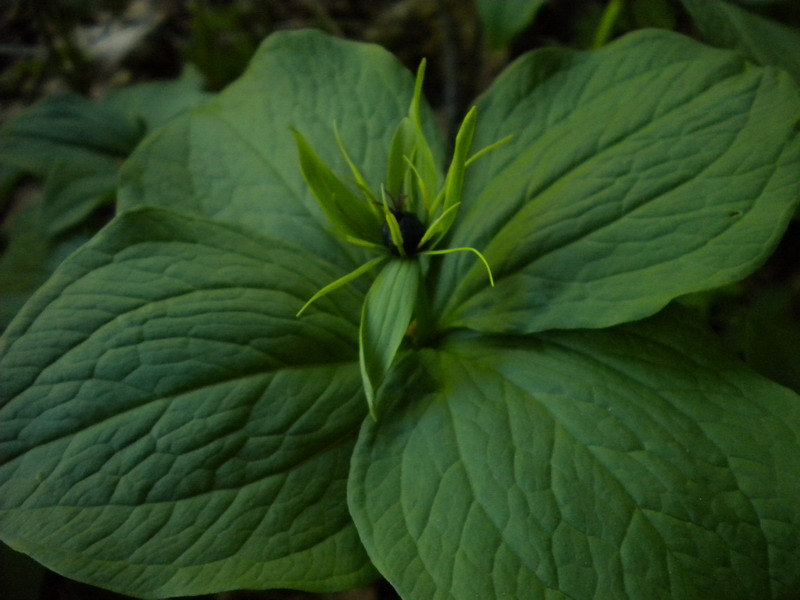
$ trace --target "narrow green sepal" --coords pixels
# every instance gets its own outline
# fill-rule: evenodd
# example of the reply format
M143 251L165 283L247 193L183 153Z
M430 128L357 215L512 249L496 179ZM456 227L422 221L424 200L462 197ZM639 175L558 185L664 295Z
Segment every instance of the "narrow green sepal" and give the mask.
M414 93L409 110L409 116L415 124L421 124L421 107L422 91L426 68L427 62L424 57L420 62L416 75Z
M422 247L435 236L437 237L437 242L445 234L437 235L441 232L445 222L445 220L449 218L449 214L456 211L461 204L460 202L451 206L442 213L428 228L419 243L419 247Z
M512 134L505 137L500 140L485 147L474 154L466 161L466 167L471 166L474 162L493 151L505 145L514 139L516 137Z
M467 158L472 146L477 118L477 110L474 106L466 115L457 134L452 160L446 176L443 200L442 216L448 215L442 222L439 229L438 236L434 243L446 235L456 218L456 212L450 208L460 203L465 174ZM437 198L436 206L432 207L434 211L438 213L440 200Z
M392 243L397 249L401 257L406 256L404 245L404 241L398 221L393 212L389 209L386 195L384 190L382 188L382 196L385 220L389 229Z
M359 335L359 361L365 394L372 418L377 420L376 392L384 378L389 371L399 348L411 322L421 276L419 261L392 260L382 270L376 278L368 293L363 306Z
M333 122L334 133L339 149L349 168L358 187L362 192L367 202L367 206L377 214L374 203L377 203L377 197L372 191L363 175L351 158L342 139L336 121Z
M408 162L414 155L416 136L414 124L409 117L404 117L398 124L391 143L387 170L386 187L390 193L396 194L407 193L406 186L406 174L409 168Z
M380 242L380 222L379 217L365 200L352 191L328 166L299 132L292 129L298 150L302 172L305 180L329 220L338 234L376 242Z
M377 250L386 250L385 245L372 242L358 238L348 235L344 236L345 241L361 247Z
M435 205L431 200L430 193L425 182L414 163L412 159L406 158L408 180L411 180L406 182L407 189L412 190L412 181L416 184L416 197L422 197L422 202L419 206L415 205L417 215L423 220L427 220L429 214L428 207Z
M296 314L297 318L314 302L320 298L353 281L374 268L387 259L384 255L371 260L351 272L327 285L314 294L303 306Z
M443 255L452 253L465 251L474 253L481 261L485 267L492 287L494 287L494 281L490 266L481 252L474 248L470 247L461 247L457 248L453 248L438 250L433 250L422 252L419 254L430 255Z
M417 74L414 94L409 111L409 116L414 125L415 135L415 149L414 162L419 178L423 183L425 188L430 191L439 189L440 174L430 146L424 134L421 112L422 88L425 73L426 61L422 59ZM432 215L433 211L431 206L425 205L426 215ZM427 196L423 201L428 202Z

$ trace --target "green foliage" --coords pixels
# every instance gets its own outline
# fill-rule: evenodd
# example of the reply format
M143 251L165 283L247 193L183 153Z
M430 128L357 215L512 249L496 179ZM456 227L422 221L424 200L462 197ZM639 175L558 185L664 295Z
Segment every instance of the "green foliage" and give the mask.
M44 202L49 224L49 235L55 236L75 226L97 207L113 201L119 165L134 149L146 133L160 126L182 112L204 100L205 95L200 88L202 82L194 70L188 69L182 78L176 82L148 83L119 89L98 103L74 94L57 95L45 99L5 124L0 132L0 162L46 181Z
M746 306L725 307L722 301L720 311L724 314L728 323L727 336L729 342L745 359L759 373L800 393L800 371L796 368L800 361L800 326L795 315L797 310L794 305L798 294L796 287L780 286L763 290L753 296Z
M788 500L799 495L797 437L800 409L796 394L741 368L684 314L669 312L644 322L601 331L552 332L533 338L453 337L440 347L409 356L386 385L394 402L377 423L365 422L355 451L349 486L350 508L370 557L405 598L540 598L555 590L558 598L736 598L790 598L797 590L800 547L788 542L800 536L800 505Z
M3 298L0 314L0 328L4 327L26 299L47 277L65 255L64 248L72 250L88 237L80 226L92 226L90 218L93 212L114 202L120 164L133 150L145 135L206 98L199 75L193 69L187 69L180 80L172 82L145 83L116 90L97 103L73 93L49 97L5 123L0 133L0 165L6 173L30 175L44 182L44 193L41 199L24 208L12 219L9 235L9 247L0 260L0 288Z
M790 599L800 591L800 398L740 364L687 311L664 307L677 297L741 280L771 253L798 204L800 93L786 74L665 31L632 33L594 53L552 49L529 53L504 72L466 117L448 164L420 91L424 65L415 82L390 54L376 46L340 41L312 31L275 34L262 45L242 78L211 101L168 123L141 143L122 169L118 217L62 264L8 326L0 360L0 533L5 542L68 576L146 598L208 593L229 589L283 587L332 592L385 576L406 600L479 598ZM412 210L432 245L402 255L404 210Z
M685 6L693 18L696 25L707 39L715 45L740 50L761 64L778 66L789 72L800 83L800 33L797 29L759 15L726 1L710 2L702 0L682 0Z
M326 590L359 585L374 576L346 510L345 487L354 431L366 414L357 362L357 294L339 293L336 305L320 299L312 316L297 320L293 304L314 291L316 281L332 278L338 268L282 240L256 237L231 225L144 208L125 214L69 259L15 322L30 324L30 336L8 336L3 368L4 418L3 533L8 545L33 553L43 564L60 571L68 560L71 575L135 594L167 596L234 587L259 587L265 580L276 586ZM51 362L50 373L70 372L69 378L37 378L26 364L32 350L39 360ZM45 390L53 413L33 417L26 407ZM54 342L42 348L37 340L43 333ZM122 561L109 579L108 561ZM137 342L127 337L136 330L143 336Z
M476 9L484 31L491 46L497 49L505 48L510 45L514 38L531 24L540 8L545 4L547 0L476 0Z
M754 68L739 55L707 49L684 37L644 31L624 38L597 53L578 53L555 49L539 50L517 61L478 102L480 118L474 141L478 147L513 131L515 138L473 172L464 193L460 222L449 244L481 247L493 271L498 288L490 288L480 267L462 259L444 262L436 305L448 326L464 326L487 331L528 333L552 328L603 327L649 316L679 295L724 285L750 274L777 243L797 204L795 165L800 158L796 135L797 97L795 86L784 74Z

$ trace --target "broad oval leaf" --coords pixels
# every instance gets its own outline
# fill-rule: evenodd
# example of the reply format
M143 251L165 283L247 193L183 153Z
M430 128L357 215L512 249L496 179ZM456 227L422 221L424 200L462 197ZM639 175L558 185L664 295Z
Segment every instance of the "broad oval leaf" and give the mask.
M613 330L557 332L534 338L451 340L438 349L409 357L386 384L392 406L377 423L365 422L354 455L348 491L352 514L373 562L407 600L568 598L572 600L629 599L675 600L725 598L730 600L795 599L800 583L800 397L746 369L719 350L719 342L680 315L669 314Z
M217 220L235 222L279 238L302 242L307 248L350 269L365 261L363 252L349 244L342 244L332 234L330 225L304 181L290 127L298 129L325 162L347 179L350 171L339 150L334 131L334 121L353 160L374 191L379 190L387 172L387 157L397 122L405 116L414 91L413 78L400 62L380 46L339 40L315 31L273 33L262 45L242 77L208 103L156 133L136 151L121 171L121 208L154 205L210 216ZM440 155L438 139L433 134L434 150ZM425 107L426 124L431 127L430 111Z
M366 413L358 364L358 316L363 296L351 286L316 302L314 311L297 320L294 313L321 283L339 275L338 267L286 242L246 234L235 227L155 209L144 209L123 215L62 265L9 327L0 361L0 421L0 535L10 546L73 578L136 595L156 597L206 593L225 589L283 587L328 591L361 585L375 575L347 513L345 483L357 430Z
M720 286L742 278L760 265L780 238L800 198L797 175L800 164L800 142L796 126L800 113L800 97L791 78L776 70L755 67L738 54L712 49L679 35L661 31L646 31L630 35L594 53L549 49L527 55L507 70L480 101L475 146L480 147L513 133L514 139L469 170L460 215L449 245L474 247L484 252L495 276L497 288L489 288L481 268L462 256L443 261L437 304L445 327L465 327L496 332L531 332L553 328L603 327L652 315L678 295Z

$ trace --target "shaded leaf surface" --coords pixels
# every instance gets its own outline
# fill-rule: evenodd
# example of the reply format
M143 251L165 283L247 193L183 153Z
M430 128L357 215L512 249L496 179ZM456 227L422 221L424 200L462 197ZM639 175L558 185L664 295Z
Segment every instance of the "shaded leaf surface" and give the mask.
M45 181L45 191L41 206L26 210L31 216L16 221L22 230L11 232L11 246L0 262L0 325L5 326L28 297L52 272L54 268L66 255L65 248L74 249L86 239L83 232L74 232L77 226L84 225L95 210L114 202L120 162L130 153L146 132L162 124L188 108L203 101L207 95L200 90L202 82L197 74L189 69L177 82L155 82L130 86L112 93L100 102L71 94L49 97L6 123L0 132L0 167L8 179L9 186L15 182L14 172L27 173Z
M7 219L3 233L7 235L8 245L0 257L0 330L4 330L17 312L40 285L44 283L61 261L89 239L89 234L77 233L61 239L56 243L52 243L48 235L53 222L48 219L48 213L41 201L34 201Z
M684 5L691 15L695 24L709 42L715 45L740 50L761 64L777 66L786 69L794 78L796 82L800 82L800 33L797 29L761 16L726 1L709 2L702 0L683 0Z
M120 218L62 266L21 313L7 333L0 371L2 395L0 526L9 545L72 577L140 595L167 596L234 588L295 587L322 591L356 586L373 575L345 507L345 483L355 430L366 413L357 360L357 325L361 296L351 288L339 292L336 304L321 298L312 314L299 321L293 315L321 280L335 276L337 268L286 243L241 234L236 228L156 210L144 210Z
M709 48L669 32L647 31L630 35L596 53L549 49L531 53L506 71L480 101L475 147L481 147L513 132L515 139L483 160L468 176L459 223L449 245L475 247L483 251L497 280L497 289L490 289L481 268L462 256L444 261L438 303L446 324L499 332L530 332L552 328L601 327L649 316L676 296L733 282L757 268L778 241L798 201L797 174L800 152L796 127L800 100L791 79L773 70L756 68L739 55Z
M535 338L454 340L406 361L387 397L395 404L378 423L365 422L355 453L349 488L350 508L371 558L405 598L493 598L504 599L565 598L742 599L793 598L800 586L796 565L800 557L800 402L795 394L747 371L715 348L715 341L678 313L611 330L551 333Z
M0 159L28 172L44 177L55 162L67 163L76 167L86 166L87 162L112 164L126 157L139 141L144 131L143 125L134 118L75 94L48 97L7 123L3 127L0 148Z

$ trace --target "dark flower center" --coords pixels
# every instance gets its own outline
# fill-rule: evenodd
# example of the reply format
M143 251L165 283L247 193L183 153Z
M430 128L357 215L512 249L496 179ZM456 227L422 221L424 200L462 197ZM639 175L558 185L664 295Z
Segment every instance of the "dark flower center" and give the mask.
M415 214L407 212L395 212L395 216L398 222L399 228L403 238L403 247L404 251L407 256L412 256L417 253L419 244L426 230L425 226L421 223ZM390 227L385 223L382 228L382 232L384 243L395 255L400 256L399 251L392 241Z

